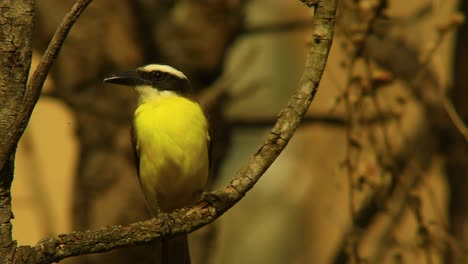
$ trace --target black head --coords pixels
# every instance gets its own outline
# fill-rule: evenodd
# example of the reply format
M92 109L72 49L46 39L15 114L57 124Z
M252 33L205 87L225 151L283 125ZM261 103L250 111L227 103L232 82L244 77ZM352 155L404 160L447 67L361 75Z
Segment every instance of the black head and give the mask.
M180 71L168 65L150 64L136 69L132 71L116 73L104 79L104 82L128 86L138 87L141 86L149 86L159 91L172 91L181 95L190 95L193 93L191 85L187 77Z

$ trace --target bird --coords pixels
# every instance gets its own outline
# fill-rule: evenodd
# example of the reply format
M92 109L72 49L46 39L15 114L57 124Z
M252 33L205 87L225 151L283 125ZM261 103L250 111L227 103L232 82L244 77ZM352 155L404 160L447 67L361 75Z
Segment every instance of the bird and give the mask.
M196 102L192 85L184 73L168 65L158 64L149 64L130 71L114 73L104 79L105 83L134 87L138 94L138 103L133 118L131 133L132 143L137 163L137 171L141 187L151 214L155 217L162 212L167 213L193 204L199 199L208 181L210 166L210 134L208 120L200 104ZM191 263L186 234L182 236L162 241L162 263Z

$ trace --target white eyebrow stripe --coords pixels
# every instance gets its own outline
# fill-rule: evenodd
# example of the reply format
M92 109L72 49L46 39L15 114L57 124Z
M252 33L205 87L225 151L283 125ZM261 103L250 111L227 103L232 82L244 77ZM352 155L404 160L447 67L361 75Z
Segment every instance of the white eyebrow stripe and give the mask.
M165 72L178 77L182 79L187 79L187 77L180 71L172 67L167 65L153 64L148 64L150 65L143 66L137 69L148 72L154 71L158 71Z

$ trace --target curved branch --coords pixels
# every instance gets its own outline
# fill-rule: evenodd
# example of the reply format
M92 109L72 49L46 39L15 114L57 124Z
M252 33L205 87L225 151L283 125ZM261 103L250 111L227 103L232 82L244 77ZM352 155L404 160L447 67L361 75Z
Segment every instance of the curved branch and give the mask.
M22 102L22 106L18 112L18 117L15 121L14 130L10 130L10 135L6 142L2 142L2 148L0 148L0 169L4 165L22 135L31 116L33 110L41 94L42 88L50 68L55 60L71 28L87 6L93 0L77 0L63 19L61 24L55 33L51 41L31 79L24 94Z
M60 235L56 238L51 238L40 242L34 247L25 246L19 247L15 255L15 260L31 263L49 263L73 256L107 251L121 247L146 243L162 237L165 238L191 232L211 222L220 216L239 201L250 190L285 147L299 125L315 94L324 69L332 42L333 30L336 8L336 0L321 0L318 4L314 18L314 29L312 33L313 41L306 60L305 70L300 81L298 89L291 97L286 107L280 112L277 122L267 137L266 141L252 157L225 189L206 194L201 202L190 208L184 208L169 214L162 214L160 218L139 222L126 226L110 226L94 231L83 231Z

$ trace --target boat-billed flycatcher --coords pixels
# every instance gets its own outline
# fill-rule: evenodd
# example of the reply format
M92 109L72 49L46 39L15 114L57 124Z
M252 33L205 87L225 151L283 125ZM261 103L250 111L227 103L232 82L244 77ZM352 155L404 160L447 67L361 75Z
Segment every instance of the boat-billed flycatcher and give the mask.
M204 113L199 104L194 100L191 85L187 77L180 71L166 65L151 64L132 71L113 74L105 79L104 82L134 87L139 95L138 106L134 113L132 132L132 140L136 155L139 179L149 207L154 217L160 212L169 212L196 202L207 182L209 171L209 152L208 147L210 139L208 123ZM170 263L190 263L186 235L183 240L187 254L185 258L181 252L165 253L163 240L163 259ZM178 249L180 251L181 238L176 238L179 242ZM170 243L177 243L173 240L166 246L171 247ZM174 257L180 259L174 261ZM175 254L179 256L170 256Z

